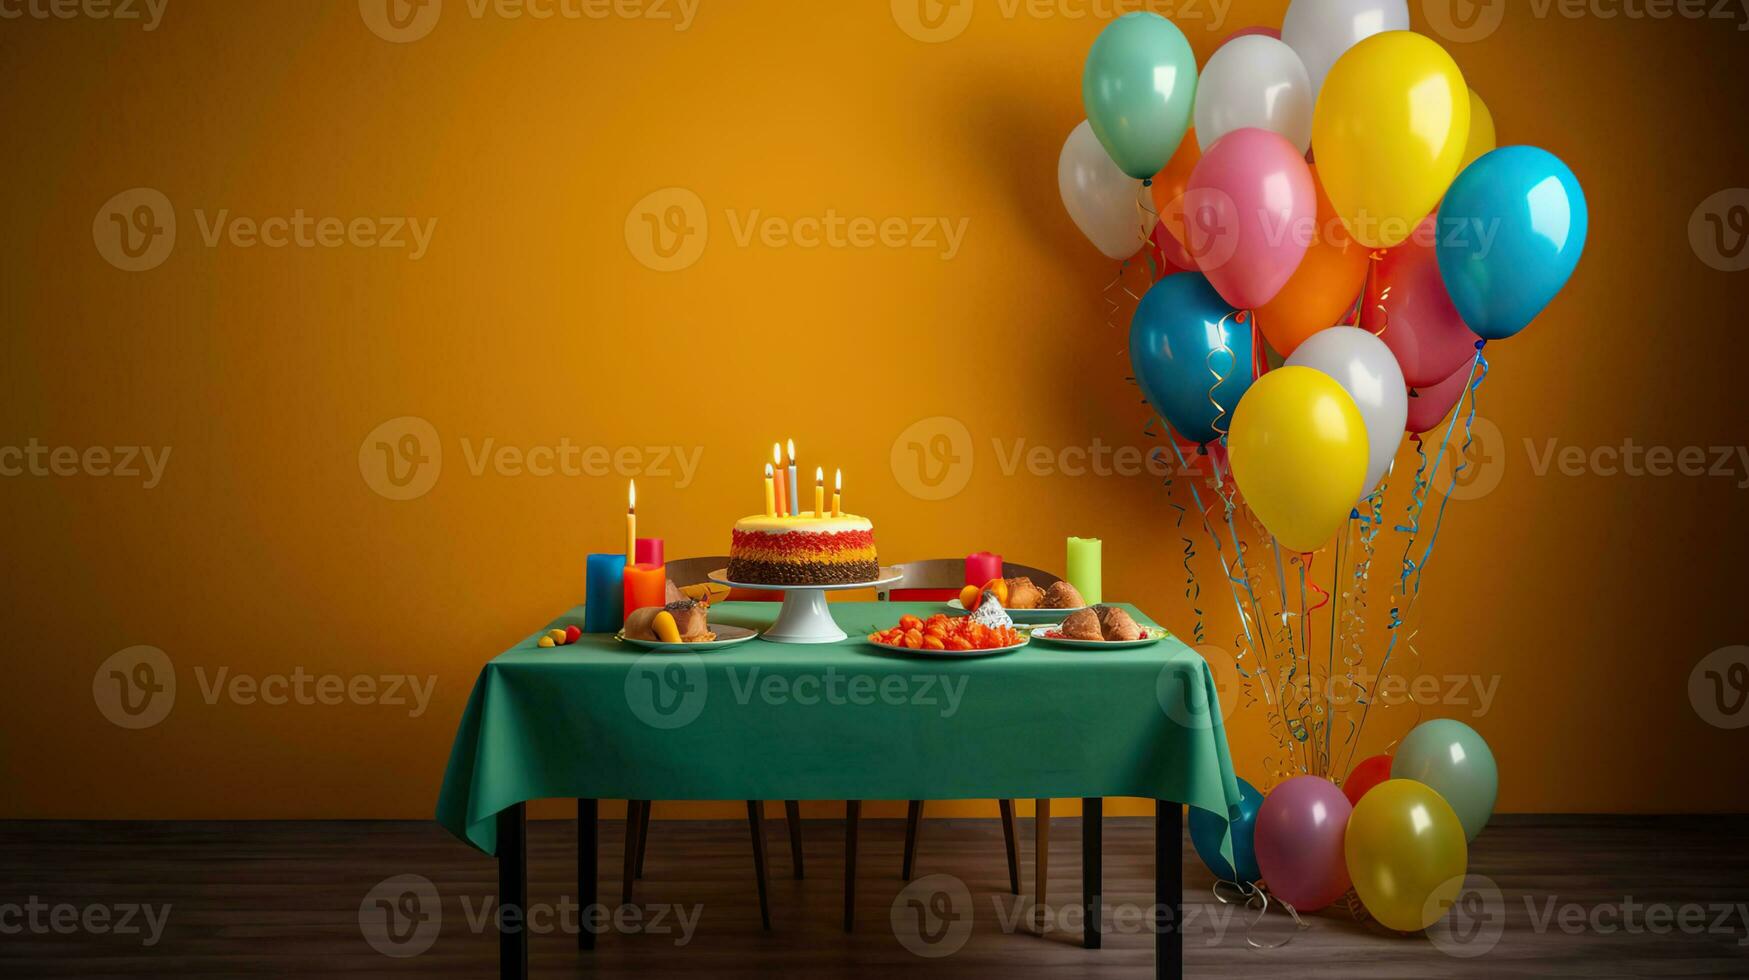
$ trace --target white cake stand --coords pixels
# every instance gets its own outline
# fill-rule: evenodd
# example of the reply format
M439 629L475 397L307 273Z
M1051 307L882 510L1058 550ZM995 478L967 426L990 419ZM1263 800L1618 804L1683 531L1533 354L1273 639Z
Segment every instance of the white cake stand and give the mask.
M836 623L829 609L826 592L874 588L899 581L903 576L890 568L879 568L877 580L867 582L823 585L781 585L732 582L725 568L708 573L710 581L733 588L757 591L781 591L785 593L780 612L773 626L762 633L760 638L774 642L801 644L818 644L840 642L848 636Z

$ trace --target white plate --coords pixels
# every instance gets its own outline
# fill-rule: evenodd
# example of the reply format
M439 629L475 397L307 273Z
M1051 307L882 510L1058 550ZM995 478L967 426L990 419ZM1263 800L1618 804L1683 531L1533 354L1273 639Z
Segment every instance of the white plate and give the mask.
M806 585L796 585L745 583L735 582L729 579L726 568L716 570L709 573L707 577L710 581L733 588L755 591L803 591L807 590L830 591L839 591L872 588L900 581L903 576L894 569L882 566L878 571L879 576L875 581L856 583Z
M869 644L877 648L907 655L932 658L955 659L969 659L989 657L1012 653L1025 647L1029 641L1023 638L1020 643L1000 648L958 651L954 650L936 650L921 648L912 648L901 645L894 645L867 640Z
M1099 649L1103 650L1136 648L1155 644L1171 635L1166 629L1154 626L1140 626L1145 634L1143 638L1129 641L1097 641L1065 638L1051 635L1052 631L1060 629L1061 623L1035 627L1030 632L1031 637L1053 644L1081 649Z
M1059 623L1068 616L1082 610L1078 609L1004 609L1015 623ZM958 598L947 601L947 608L957 613L964 613L965 609Z
M708 652L738 645L753 639L759 635L758 631L736 626L707 624L709 630L715 633L719 639L711 642L675 643L626 637L622 631L614 636L620 641L658 652Z

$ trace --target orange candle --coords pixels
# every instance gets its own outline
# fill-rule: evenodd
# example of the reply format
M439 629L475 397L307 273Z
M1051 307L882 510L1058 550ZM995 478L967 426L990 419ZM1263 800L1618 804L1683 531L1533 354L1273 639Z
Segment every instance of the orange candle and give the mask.
M825 514L824 499L823 467L817 467L816 474L815 503L814 513L817 518L823 518Z
M635 505L636 501L635 486L635 480L629 480L628 485L628 504L626 550L626 559L628 566L636 561L636 547L637 535Z
M783 477L779 474L775 481L775 511L777 515L785 515L789 513L787 488ZM781 448L780 444L774 443L774 463L777 470L781 471L783 464Z
M834 517L842 516L841 503L842 473L840 468L835 471L835 482L832 503L832 513Z
M624 612L628 615L637 609L653 606L662 606L666 604L666 577L665 564L640 564L626 566L624 573Z

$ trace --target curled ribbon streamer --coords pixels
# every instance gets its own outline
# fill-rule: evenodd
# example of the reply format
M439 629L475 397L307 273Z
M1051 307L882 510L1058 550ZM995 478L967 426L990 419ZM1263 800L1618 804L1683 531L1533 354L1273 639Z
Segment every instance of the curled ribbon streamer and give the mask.
M1236 354L1225 342L1225 328L1229 319L1242 326L1247 320L1247 314L1243 312L1225 314L1217 326L1217 333L1221 340L1220 346L1212 349L1205 359L1205 365L1215 380L1209 389L1207 399L1216 412L1215 418L1209 425L1216 433L1218 438L1226 438L1230 425L1229 412L1217 398L1218 389L1239 369ZM1225 373L1215 369L1214 362L1216 356L1224 353L1230 365Z
M1183 544L1182 561L1186 576L1185 597L1195 616L1193 635L1197 643L1203 643L1205 639L1204 611L1199 604L1201 590L1192 565L1196 552L1192 538L1182 531L1186 508L1170 499L1173 477L1169 472L1164 481L1169 504L1179 514L1174 525L1180 532L1180 538ZM1151 420L1143 434L1151 432L1153 424ZM1164 460L1157 448L1155 458Z
M1311 927L1302 919L1291 904L1278 900L1274 902L1289 914L1295 924L1296 930L1277 943L1261 943L1253 937L1254 930L1267 917L1271 903L1268 893L1262 885L1231 881L1217 880L1212 887L1211 891L1216 901L1223 905L1243 904L1246 909L1256 911L1257 915L1246 927L1246 945L1253 949L1266 950L1282 948L1291 943L1298 933ZM1229 899L1222 892L1222 886L1231 887L1239 896L1235 899Z
M1353 315L1357 326L1362 322L1361 311L1375 283L1378 266L1388 251L1381 249L1370 252L1368 266L1362 293ZM1394 287L1388 286L1379 294L1376 309L1379 315L1380 323L1378 330L1373 332L1375 336L1382 338L1389 325L1389 314L1386 304Z

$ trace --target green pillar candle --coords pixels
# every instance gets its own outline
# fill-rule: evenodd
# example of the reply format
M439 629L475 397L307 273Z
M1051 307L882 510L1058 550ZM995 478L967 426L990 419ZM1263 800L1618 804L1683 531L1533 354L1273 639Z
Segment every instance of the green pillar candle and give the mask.
M1071 537L1067 541L1067 579L1080 593L1089 605L1102 603L1102 543L1100 539Z

